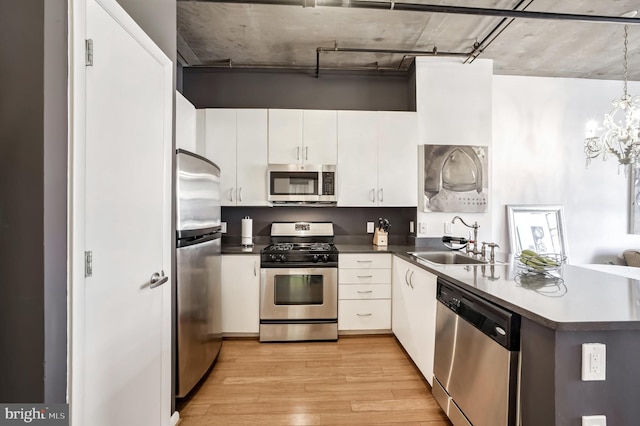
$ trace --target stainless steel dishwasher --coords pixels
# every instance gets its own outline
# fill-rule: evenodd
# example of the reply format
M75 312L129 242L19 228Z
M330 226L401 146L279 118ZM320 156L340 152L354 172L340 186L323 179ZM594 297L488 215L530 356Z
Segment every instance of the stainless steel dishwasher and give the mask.
M512 426L516 424L516 402L518 353L520 344L520 316L504 309L438 277L435 354L434 361L434 377L432 391L435 398L455 426L463 425L484 426Z

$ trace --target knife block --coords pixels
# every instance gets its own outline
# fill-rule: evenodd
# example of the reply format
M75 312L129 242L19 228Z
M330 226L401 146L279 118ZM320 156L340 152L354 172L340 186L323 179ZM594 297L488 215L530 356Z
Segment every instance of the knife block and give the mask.
M387 246L388 244L388 233L383 231L378 228L376 228L374 232L373 243L374 245L379 246Z

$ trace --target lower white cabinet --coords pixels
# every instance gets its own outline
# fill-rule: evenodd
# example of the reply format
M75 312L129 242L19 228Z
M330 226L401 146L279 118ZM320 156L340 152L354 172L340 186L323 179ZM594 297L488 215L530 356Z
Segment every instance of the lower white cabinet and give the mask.
M393 260L392 298L392 330L395 335L428 382L432 385L435 339L436 306L437 276L422 269L394 255Z
M391 255L386 253L377 254L367 253L365 254L340 254L338 276L339 288L338 293L339 297L338 306L338 331L378 331L391 330Z
M222 329L224 334L259 334L259 304L260 282L260 255L222 255Z

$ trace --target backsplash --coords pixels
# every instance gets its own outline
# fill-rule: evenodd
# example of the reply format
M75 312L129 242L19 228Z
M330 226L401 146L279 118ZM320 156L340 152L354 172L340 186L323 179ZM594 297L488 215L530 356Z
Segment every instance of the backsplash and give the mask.
M298 221L321 222L333 222L336 242L363 243L370 243L374 234L366 234L366 222L372 222L377 223L378 218L386 218L390 221L389 244L406 244L411 235L410 230L410 221L416 222L416 207L297 207L281 206L279 207L222 207L222 221L227 223L227 232L223 239L232 244L236 239L240 242L241 228L241 219L249 215L253 220L254 243L260 244L269 242L271 223L276 222L291 222Z

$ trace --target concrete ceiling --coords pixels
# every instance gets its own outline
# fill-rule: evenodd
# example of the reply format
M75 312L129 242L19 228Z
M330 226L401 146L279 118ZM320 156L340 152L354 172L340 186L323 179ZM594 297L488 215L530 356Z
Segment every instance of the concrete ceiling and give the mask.
M477 55L494 61L494 74L587 78L621 80L623 75L623 24L549 19L507 18L474 15L324 6L301 7L305 0L299 0L297 5L270 4L269 0L243 0L227 4L221 0L199 1L179 0L177 4L178 52L184 66L219 66L237 68L287 68L316 70L316 48L348 48L432 52L435 46L440 54L454 53L467 55L474 50L474 43L483 43ZM537 12L618 17L627 12L640 9L640 0L525 0L456 0L444 1L412 0L405 3L513 10ZM319 54L321 69L361 69L406 70L411 62L412 54L324 51ZM629 27L629 80L640 80L640 27L635 20ZM377 0L383 3L390 4L391 0ZM312 6L315 0L306 0Z

